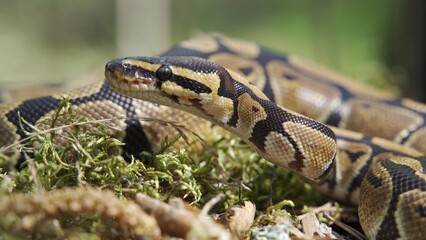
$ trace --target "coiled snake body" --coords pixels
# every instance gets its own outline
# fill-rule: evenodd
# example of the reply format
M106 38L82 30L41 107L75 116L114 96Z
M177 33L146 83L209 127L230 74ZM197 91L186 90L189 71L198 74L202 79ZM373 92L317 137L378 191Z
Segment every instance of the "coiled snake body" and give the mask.
M111 90L107 83L100 83L68 94L76 108L90 118L111 117L124 115L128 117L139 116L168 119L187 124L194 122L194 117L177 110L130 98L138 98L184 110L221 126L235 133L257 150L265 159L291 170L316 183L319 189L338 199L358 204L360 221L367 236L371 239L419 239L425 236L426 216L426 177L425 173L426 133L426 106L407 99L395 99L385 94L356 86L341 77L299 60L275 54L261 48L253 43L216 36L205 36L184 42L160 57L145 58L141 57L119 59L109 62L106 67L106 76L111 88L128 96L123 96ZM31 123L52 111L59 102L59 95L0 106L0 129L7 134L0 141L1 146L12 144L26 135L18 126L18 112ZM142 150L148 150L165 135L171 134L171 129L155 126L156 123L144 123L129 119L116 121L117 125L123 127L126 131L116 133L127 143L125 151L129 154L136 154ZM197 128L205 130L209 122L197 120ZM319 122L339 127L327 127Z

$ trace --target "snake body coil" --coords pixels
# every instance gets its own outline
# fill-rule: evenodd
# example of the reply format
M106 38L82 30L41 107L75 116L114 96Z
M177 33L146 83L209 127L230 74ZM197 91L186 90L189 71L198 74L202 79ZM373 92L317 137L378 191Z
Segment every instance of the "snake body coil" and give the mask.
M173 130L163 126L129 119L133 117L149 117L175 121L188 125L195 122L199 123L191 127L197 132L208 135L206 130L213 122L237 134L271 162L286 167L308 179L314 180L318 189L338 199L359 205L359 216L364 231L370 239L423 239L426 232L426 178L425 174L426 162L426 106L411 100L394 98L390 95L355 85L338 75L293 58L269 52L252 43L221 37L204 36L182 43L160 57L144 58L127 58L114 60L106 65L106 76L112 88L130 97L113 92L107 83L99 83L86 88L68 93L75 109L91 119L127 116L127 120L116 120L115 124L124 130L111 133L127 142L125 153L132 154L151 149L166 135L173 134ZM52 112L59 103L60 97L55 95L23 102L0 105L0 129L8 135L0 139L0 146L7 146L26 136L19 126L18 113L31 123L36 123L39 118ZM184 110L209 121L202 121L177 109ZM137 99L142 99L176 108L168 108ZM326 127L318 122L338 127Z

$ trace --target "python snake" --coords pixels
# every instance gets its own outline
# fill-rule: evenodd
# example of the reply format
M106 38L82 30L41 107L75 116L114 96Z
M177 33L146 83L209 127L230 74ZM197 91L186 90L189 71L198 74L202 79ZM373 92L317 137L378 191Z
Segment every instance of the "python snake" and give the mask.
M125 115L126 119L116 119L114 124L124 130L110 133L127 143L124 147L125 154L137 154L143 150L152 150L164 136L173 134L173 129L150 122L138 121L134 117L148 117L176 121L184 125L198 123L190 127L208 138L210 126L215 123L235 133L248 143L266 159L276 164L287 168L314 182L318 189L337 199L359 205L359 216L362 227L369 239L422 239L426 232L426 182L425 170L426 164L426 106L408 99L398 99L388 94L357 85L334 73L294 58L277 54L264 49L253 43L219 36L202 36L182 43L159 57L144 58L140 57L119 59L109 62L106 67L107 81L67 93L76 110L90 119L109 118ZM30 123L35 124L40 118L53 112L61 98L60 94L19 102L0 105L0 129L4 134L0 138L0 146L8 146L27 136L19 126L18 113ZM209 121L202 121L177 109L183 109ZM174 107L170 108L154 104L149 101ZM12 152L8 154L17 156L21 153ZM111 87L117 91L130 96L118 94ZM326 128L320 121L330 126Z

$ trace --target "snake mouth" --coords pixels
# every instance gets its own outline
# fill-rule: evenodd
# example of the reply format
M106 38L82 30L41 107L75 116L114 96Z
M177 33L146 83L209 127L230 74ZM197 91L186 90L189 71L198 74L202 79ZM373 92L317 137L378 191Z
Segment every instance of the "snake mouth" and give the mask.
M133 97L143 99L143 94L144 95L148 92L159 92L158 84L155 80L155 76L151 72L147 71L143 71L126 62L127 57L123 59L115 59L107 63L105 67L105 76L110 85L114 90L123 94L132 96Z
M105 67L105 76L111 88L115 91L126 96L137 99L147 101L158 104L179 108L179 104L176 103L176 99L168 94L161 90L162 84L156 76L156 70L160 65L148 65L144 67L139 64L139 59L129 57L128 58L114 59L107 63ZM140 59L144 59L141 56Z

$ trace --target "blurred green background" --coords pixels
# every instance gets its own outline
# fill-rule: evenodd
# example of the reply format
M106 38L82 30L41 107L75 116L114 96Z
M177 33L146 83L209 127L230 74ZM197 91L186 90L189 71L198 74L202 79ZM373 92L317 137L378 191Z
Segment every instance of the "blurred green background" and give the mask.
M420 28L406 21L419 7L414 2L424 6L420 1L387 0L369 1L350 1L328 0L321 1L295 0L272 0L268 1L256 0L173 0L91 0L58 1L50 0L18 0L12 1L0 0L0 88L25 84L44 83L55 83L83 79L88 76L103 79L103 65L112 58L125 55L153 55L161 53L173 44L202 32L219 32L233 37L256 41L264 46L279 52L293 54L318 63L372 85L384 88L399 84L411 96L420 97L407 87L406 79L419 78L409 72L410 66L405 66L398 54L410 51L421 52L425 45L423 39L404 43L405 37L416 32L410 29L409 34L404 36L407 24L414 28ZM422 88L424 83L420 81L414 88ZM412 48L406 50L405 45ZM405 54L407 58L413 54Z

